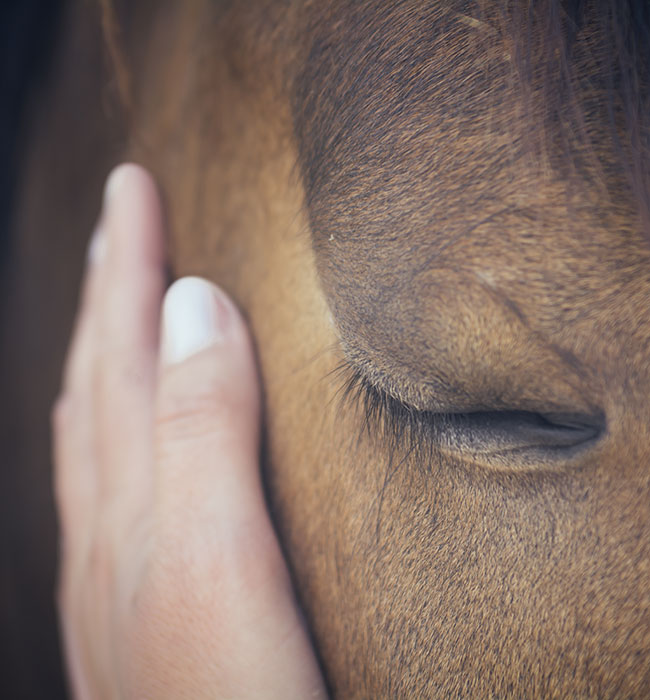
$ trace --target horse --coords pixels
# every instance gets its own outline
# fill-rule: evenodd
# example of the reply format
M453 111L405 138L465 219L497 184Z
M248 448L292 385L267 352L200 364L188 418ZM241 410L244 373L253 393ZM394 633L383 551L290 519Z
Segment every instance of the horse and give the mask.
M23 348L35 331L29 324L46 299L56 312L41 318L52 355L49 363L23 352L20 361L34 388L18 404L16 423L23 426L53 396L79 278L77 270L108 166L121 158L139 161L154 173L165 193L172 274L199 274L219 282L235 299L249 320L256 341L264 391L263 470L268 502L333 697L646 697L650 691L650 278L648 146L649 14L644 2L432 0L232 3L206 0L125 3L102 1L99 8L71 3L49 92L42 96L26 158L16 228L14 328ZM44 453L35 438L24 463Z

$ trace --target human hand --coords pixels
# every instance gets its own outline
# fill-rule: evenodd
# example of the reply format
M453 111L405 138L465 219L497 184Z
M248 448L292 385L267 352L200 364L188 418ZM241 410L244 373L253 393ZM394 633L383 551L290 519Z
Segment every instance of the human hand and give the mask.
M56 494L62 533L59 607L70 679L76 698L325 698L323 681L296 603L286 566L266 509L259 472L259 387L250 337L239 313L222 291L198 277L181 279L167 292L159 321L165 281L161 205L152 179L138 166L124 165L115 170L107 183L104 208L91 248L79 313L64 375L62 392L53 413Z

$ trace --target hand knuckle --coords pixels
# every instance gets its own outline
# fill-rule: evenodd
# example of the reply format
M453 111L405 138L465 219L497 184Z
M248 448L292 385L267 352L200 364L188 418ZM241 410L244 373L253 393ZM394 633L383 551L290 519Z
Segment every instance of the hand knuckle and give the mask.
M228 420L232 410L230 403L221 399L219 395L212 392L203 391L189 395L178 395L167 398L164 404L158 412L156 417L155 430L157 437L165 442L185 441L202 437L214 431L217 426Z

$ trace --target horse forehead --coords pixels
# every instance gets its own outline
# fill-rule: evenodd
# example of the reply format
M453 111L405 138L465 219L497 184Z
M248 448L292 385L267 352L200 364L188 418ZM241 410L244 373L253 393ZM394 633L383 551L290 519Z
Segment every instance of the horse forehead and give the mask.
M459 299L497 299L545 333L561 335L567 326L584 323L583 345L592 342L594 319L613 329L622 319L637 345L645 336L638 328L648 323L649 249L634 214L634 206L618 172L606 186L620 199L615 208L595 180L571 184L557 172L545 172L531 163L524 136L530 126L517 116L520 105L512 86L512 68L502 43L483 40L474 23L461 20L463 3L424 3L407 11L378 3L360 3L353 12L344 1L325 12L297 81L293 110L317 265L336 320L350 336L405 333L415 339L418 322L431 326L425 307L444 318L457 309ZM603 131L603 154L612 142ZM350 11L344 23L342 7Z
M469 210L455 220L443 211L427 220L433 224L367 229L364 221L353 231L333 223L314 234L317 262L328 301L347 351L393 377L404 373L416 382L433 373L452 379L472 366L492 367L490 380L508 385L507 368L512 365L524 377L542 368L547 378L567 358L585 368L592 381L594 398L612 393L612 386L647 386L650 379L650 358L647 353L650 335L650 253L641 233L624 220L618 221L588 205L561 208L549 193L547 208L541 202L533 209L510 209L493 201L493 216ZM613 401L637 402L632 391L626 398L612 396ZM434 209L441 206L434 194L425 203Z
M412 325L427 305L435 302L435 311L444 317L463 299L485 309L482 300L498 300L527 321L551 329L576 323L622 317L627 314L648 320L650 289L650 252L641 232L606 215L599 221L598 210L586 208L551 212L509 209L500 202L492 203L493 215L469 211L453 220L444 211L433 214L428 222L369 230L364 222L352 233L336 214L313 232L317 259L326 292L338 315L355 315L354 322L387 323L393 314L406 327ZM433 193L427 206L443 208ZM557 206L549 199L549 210Z

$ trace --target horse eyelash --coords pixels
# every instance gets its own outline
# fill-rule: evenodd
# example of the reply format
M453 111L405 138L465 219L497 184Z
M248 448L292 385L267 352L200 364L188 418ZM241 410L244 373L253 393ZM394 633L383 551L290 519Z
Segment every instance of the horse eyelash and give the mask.
M454 421L455 415L416 409L388 394L383 390L370 382L360 369L345 359L333 372L341 378L339 397L341 408L349 407L361 413L360 439L365 436L378 443L392 456L396 454L417 455L418 461L424 464L430 462L442 427Z

